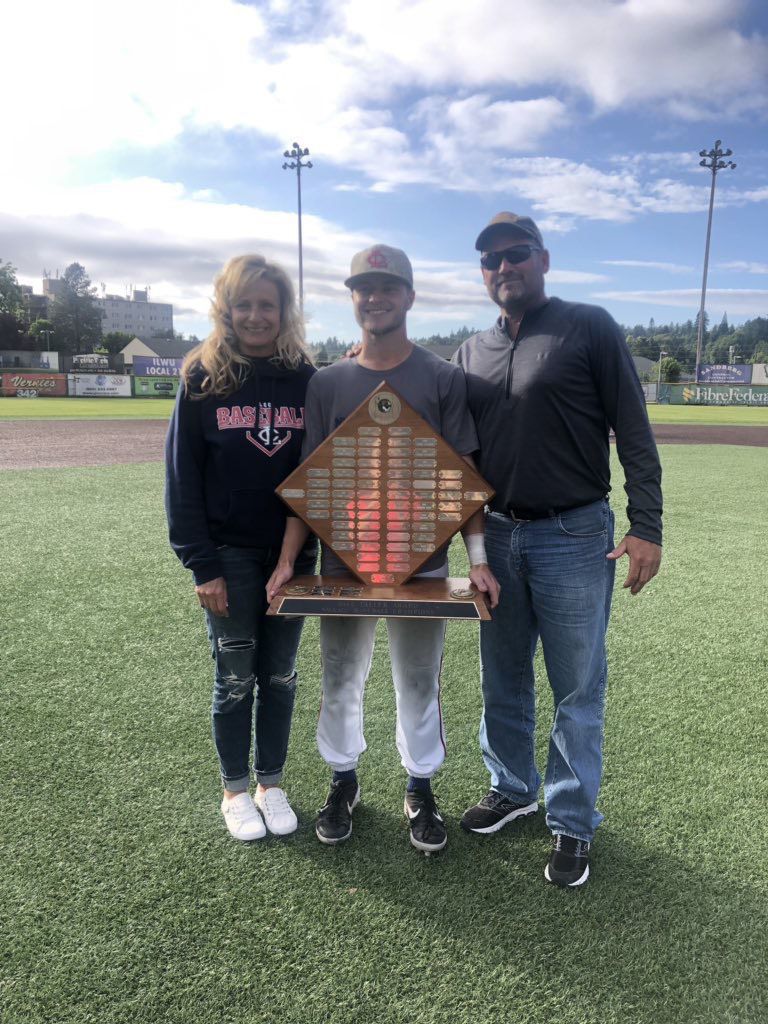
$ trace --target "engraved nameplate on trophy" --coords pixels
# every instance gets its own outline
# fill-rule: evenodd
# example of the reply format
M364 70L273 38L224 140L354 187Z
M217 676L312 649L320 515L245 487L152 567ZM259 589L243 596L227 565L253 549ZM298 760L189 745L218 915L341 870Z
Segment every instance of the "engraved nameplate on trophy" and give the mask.
M417 580L408 585L408 593L397 596L397 590L493 496L492 488L385 381L276 489L280 497L364 584L364 596L300 592L302 611L279 610L281 614L313 614L305 610L316 599L328 598L333 610L314 614L374 614L347 610L357 602L378 608L377 587L387 590L387 600L407 606L418 600L426 601L425 615L435 614L435 601L481 601L467 580ZM411 587L426 582L438 584L429 595L418 599ZM337 580L326 577L320 589L333 588ZM353 580L338 584L348 590L355 585ZM306 582L291 581L295 586L304 587ZM451 597L451 589L465 596ZM454 617L451 612L436 617Z

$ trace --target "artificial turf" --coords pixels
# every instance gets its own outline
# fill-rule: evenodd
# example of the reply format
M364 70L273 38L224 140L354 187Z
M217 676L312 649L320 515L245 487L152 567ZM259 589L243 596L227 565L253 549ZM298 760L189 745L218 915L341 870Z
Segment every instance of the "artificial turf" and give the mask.
M763 426L768 425L768 406L736 406L672 405L650 403L646 406L651 423L716 425Z
M174 404L172 400L160 398L85 398L55 397L31 399L12 397L0 398L0 419L72 419L79 420L102 419L165 419L169 417Z
M4 1024L177 1024L353 1022L483 1024L759 1024L768 1016L766 870L766 601L764 562L768 455L764 449L663 446L667 514L663 573L637 598L622 590L620 563L611 632L605 779L599 803L606 816L594 847L593 874L585 890L566 893L543 883L548 844L542 814L487 839L462 834L457 817L488 785L475 740L480 708L475 624L449 624L443 681L449 757L435 785L450 830L447 850L426 860L409 846L402 813L403 772L395 752L393 702L384 644L378 644L366 700L368 750L361 765L362 798L351 841L337 849L318 845L311 823L328 781L313 739L319 697L318 620L307 620L299 661L301 681L286 782L301 820L296 836L241 846L228 837L218 812L219 788L208 723L211 664L189 579L165 545L160 465L5 472L0 500L4 718L0 751L2 864L0 880L0 1018ZM539 700L542 726L552 706L544 681ZM453 548L453 572L462 572L461 552ZM537 751L542 762L546 737L540 728Z

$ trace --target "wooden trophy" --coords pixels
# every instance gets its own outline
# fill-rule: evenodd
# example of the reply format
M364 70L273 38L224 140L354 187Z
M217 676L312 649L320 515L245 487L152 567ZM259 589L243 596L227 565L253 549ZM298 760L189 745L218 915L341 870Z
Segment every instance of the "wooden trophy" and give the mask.
M268 614L297 615L342 615L490 619L484 596L467 579L445 578L410 579L418 569L491 499L494 493L486 481L473 469L384 380L277 489L277 494L355 575L294 577L273 597Z

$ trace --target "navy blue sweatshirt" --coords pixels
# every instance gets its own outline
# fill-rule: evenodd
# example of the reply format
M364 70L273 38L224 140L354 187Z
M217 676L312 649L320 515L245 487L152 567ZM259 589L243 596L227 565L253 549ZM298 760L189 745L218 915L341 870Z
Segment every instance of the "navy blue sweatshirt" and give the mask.
M315 370L308 363L290 371L263 358L251 360L251 371L239 389L224 397L192 398L181 384L166 439L166 506L171 546L199 585L223 575L217 548L222 545L253 548L281 548L288 510L275 493L275 488L299 465L304 434L304 406L307 383ZM192 377L192 392L199 386L199 378Z

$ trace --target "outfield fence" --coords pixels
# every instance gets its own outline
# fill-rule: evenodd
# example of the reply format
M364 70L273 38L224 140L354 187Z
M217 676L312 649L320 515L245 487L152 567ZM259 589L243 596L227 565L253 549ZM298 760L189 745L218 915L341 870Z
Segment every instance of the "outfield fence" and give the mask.
M144 367L148 373L128 373L50 372L31 370L13 370L0 372L0 396L24 398L59 397L119 398L138 397L143 398L174 399L178 391L179 375L161 374L160 367ZM758 374L757 378L766 382L747 384L706 382L664 383L643 383L642 388L647 403L678 405L757 407L768 407L768 376ZM762 365L752 368L763 370Z
M659 387L657 400L661 404L711 406L739 406L768 407L768 385L730 385L702 383L686 383L684 384L663 384Z
M0 373L0 396L24 398L58 397L121 398L131 397L154 398L174 398L178 390L179 376L140 376L112 373L67 373L24 371L13 370Z

